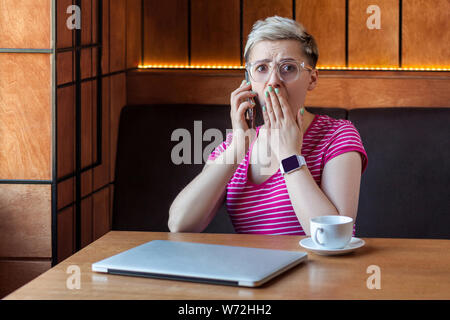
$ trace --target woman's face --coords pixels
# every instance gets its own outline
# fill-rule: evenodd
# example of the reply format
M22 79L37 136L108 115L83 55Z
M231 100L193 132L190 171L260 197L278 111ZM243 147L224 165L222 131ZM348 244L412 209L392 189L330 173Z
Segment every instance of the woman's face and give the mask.
M280 79L277 72L273 68L268 78L264 83L255 81L251 78L252 90L258 93L258 96L262 105L264 104L264 92L268 90L269 85L280 90L280 94L284 95L287 99L294 115L304 104L307 90L313 90L317 83L318 75L318 70L309 71L302 69L300 74L296 81L285 83ZM268 59L275 65L283 59L292 58L300 63L304 61L306 66L310 67L307 61L302 54L299 46L299 42L295 40L279 40L275 41L262 41L257 43L251 50L248 63L252 63L259 60Z

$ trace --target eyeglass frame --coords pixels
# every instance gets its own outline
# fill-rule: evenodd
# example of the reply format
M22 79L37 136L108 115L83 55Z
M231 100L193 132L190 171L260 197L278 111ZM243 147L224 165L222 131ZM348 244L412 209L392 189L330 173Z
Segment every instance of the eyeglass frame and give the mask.
M287 61L282 61L277 63L277 66L276 71L279 79L283 81L284 83L284 81L281 77L279 71L279 66L284 63L291 62L296 64L300 72L298 72L297 77L293 80L289 82L291 82L296 81L301 73L301 69L307 70L311 72L311 71L315 70L312 67L306 66L304 61L300 62L295 60L285 60ZM259 82L255 80L254 80L253 76L251 71L250 71L252 66L257 63L264 63L264 59L263 61L257 61L250 63L246 63L245 68L249 74L251 79L256 82ZM273 62L270 62L271 67L269 75L270 76L274 68L273 67Z

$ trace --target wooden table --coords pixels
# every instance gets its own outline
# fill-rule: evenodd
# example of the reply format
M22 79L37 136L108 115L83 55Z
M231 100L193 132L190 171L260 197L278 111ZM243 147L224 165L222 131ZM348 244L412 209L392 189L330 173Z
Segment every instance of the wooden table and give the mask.
M307 251L298 245L303 236L263 236L259 235L127 232L112 231L9 295L4 299L160 299L217 300L264 299L270 300L287 299L450 299L450 240L393 239L365 238L366 245L354 252L344 256L320 256L309 252L307 261L258 288L248 288L124 276L100 274L90 271L92 263L152 240L159 239L219 244L300 251ZM80 266L81 274L81 289L68 289L66 283L69 276L67 270L70 265ZM367 268L373 265L378 266L380 271L380 289L368 289L367 281L374 273L367 273Z

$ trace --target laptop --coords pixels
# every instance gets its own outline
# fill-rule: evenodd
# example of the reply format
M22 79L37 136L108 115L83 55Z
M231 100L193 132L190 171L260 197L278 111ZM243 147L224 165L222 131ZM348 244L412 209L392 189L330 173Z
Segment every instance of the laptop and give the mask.
M259 286L280 274L306 260L307 256L306 252L254 248L197 243L162 240L154 240L92 264L92 271L119 275L136 276L164 279L200 282L225 285L253 287Z

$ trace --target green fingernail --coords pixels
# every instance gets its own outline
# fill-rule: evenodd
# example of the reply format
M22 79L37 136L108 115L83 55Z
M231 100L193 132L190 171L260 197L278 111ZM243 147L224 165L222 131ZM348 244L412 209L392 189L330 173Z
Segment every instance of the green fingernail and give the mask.
M275 93L278 94L279 94L279 89L277 88L275 88Z
M301 115L303 115L305 110L302 106L302 108L300 110Z
M267 91L265 91L265 96L268 97L269 96L269 92Z
M262 111L265 112L266 111L266 107L264 104L262 107Z
M268 88L269 92L272 92L272 87L270 85Z
M246 85L248 85L252 82L247 82Z

